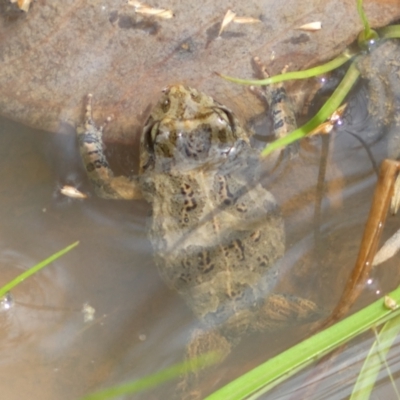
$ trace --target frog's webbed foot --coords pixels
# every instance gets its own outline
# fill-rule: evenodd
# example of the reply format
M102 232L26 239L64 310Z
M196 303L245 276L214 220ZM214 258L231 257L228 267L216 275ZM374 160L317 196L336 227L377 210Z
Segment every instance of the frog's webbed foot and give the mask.
M261 97L266 101L269 106L271 115L273 120L273 127L275 139L277 139L284 137L289 133L293 131L297 128L295 114L290 100L287 95L286 91L282 82L264 86L262 89L256 89L251 87L252 92ZM269 74L265 66L258 57L253 57L253 65L258 76L262 79L269 78ZM298 153L298 144L294 143L285 150L285 154L292 156ZM286 73L288 66L285 66L281 73Z
M123 199L136 199L142 197L137 177L132 178L128 178L124 176L115 177L103 152L102 136L104 128L111 118L107 118L101 127L97 128L92 116L92 96L90 93L87 97L84 125L77 127L77 134L80 151L85 167L88 176L95 189L97 195L104 198Z
M186 349L186 358L189 363L189 372L185 374L179 384L178 389L180 393L180 398L187 400L198 400L204 397L204 392L200 387L200 378L202 375L202 370L201 365L199 366L197 361L200 356L208 354L215 354L217 361L220 362L227 357L231 350L232 346L226 338L216 331L205 331L197 329L192 334L191 340Z
M322 317L322 313L318 306L313 302L309 300L291 295L281 294L271 294L266 300L262 308L257 328L261 331L266 330L278 330L288 326L297 324L300 322L306 323L318 320Z

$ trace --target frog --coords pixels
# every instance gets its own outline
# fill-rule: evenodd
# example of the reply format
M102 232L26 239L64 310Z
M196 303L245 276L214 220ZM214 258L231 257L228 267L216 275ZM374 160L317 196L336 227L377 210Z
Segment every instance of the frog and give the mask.
M152 207L149 235L159 273L168 286L181 295L200 322L200 327L194 331L186 350L186 357L191 360L209 351L217 351L223 360L246 333L257 331L274 330L294 321L307 321L319 314L315 302L286 293L273 293L279 275L280 263L285 251L285 235L284 222L274 195L260 184L261 167L260 152L250 144L251 133L244 129L233 111L199 90L183 84L174 84L163 89L160 97L145 123L141 134L139 172L134 176L114 176L103 151L102 137L105 124L98 129L92 117L92 94L87 97L84 123L76 130L84 167L97 195L111 199L145 199ZM295 128L295 115L288 103L288 98L282 83L267 87L261 92L269 104L273 118L274 131L280 137ZM268 74L260 61L255 59L255 64L263 75Z

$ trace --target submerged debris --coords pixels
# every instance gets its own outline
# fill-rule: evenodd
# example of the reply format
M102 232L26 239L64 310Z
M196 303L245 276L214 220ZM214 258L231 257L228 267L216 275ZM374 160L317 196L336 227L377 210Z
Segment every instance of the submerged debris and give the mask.
M257 23L261 22L261 20L256 18L250 17L237 17L237 16L233 18L233 22L235 23L242 24L246 24Z
M87 195L86 194L79 191L79 190L72 186L66 185L64 185L64 186L60 188L60 193L64 195L65 196L76 199L83 199L87 198Z
M387 240L376 254L373 261L373 266L376 266L381 264L394 256L400 249L400 228L396 233Z
M385 296L384 299L384 303L385 307L392 310L396 310L399 306L395 299L392 298L388 296Z
M301 30L308 31L316 31L322 29L322 25L321 21L316 21L314 22L308 23L301 26L295 29Z
M236 13L229 9L226 13L221 24L221 26L218 35L219 37L225 29L227 25L228 25L232 22L241 24L245 24L256 23L261 22L261 20L256 18L250 17L240 17L236 16Z
M82 308L82 312L84 316L84 322L90 322L94 320L95 311L97 311L93 307L88 304L90 303L84 303Z
M221 25L218 35L219 37L228 24L232 22L236 15L236 13L235 13L229 9L226 13L222 21Z
M307 134L307 136L311 136L319 134L328 134L332 131L333 127L337 124L340 124L341 118L347 106L347 103L345 103L332 113L332 114L328 119L327 121L321 124Z
M29 10L30 5L33 0L10 0L11 3L17 3L18 7L23 11L28 12Z
M155 8L135 0L128 0L128 4L134 7L136 13L139 14L147 16L153 16L159 18L165 19L169 19L174 17L173 11L168 9L159 8Z
M398 176L395 181L394 186L393 193L394 193L391 200L390 211L393 215L397 214L398 211L400 207L400 177Z
M10 292L7 292L4 296L0 298L0 310L4 310L2 311L8 310L14 305L14 301L12 296Z

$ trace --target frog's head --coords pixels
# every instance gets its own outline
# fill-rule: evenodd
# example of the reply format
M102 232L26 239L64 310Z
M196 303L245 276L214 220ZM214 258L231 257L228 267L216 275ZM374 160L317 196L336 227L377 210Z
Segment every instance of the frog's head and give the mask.
M165 88L160 99L152 111L144 127L141 140L141 172L158 165L173 165L185 168L196 168L205 163L218 163L226 158L236 147L238 143L248 142L248 137L231 111L203 93L195 89L182 85L175 85Z

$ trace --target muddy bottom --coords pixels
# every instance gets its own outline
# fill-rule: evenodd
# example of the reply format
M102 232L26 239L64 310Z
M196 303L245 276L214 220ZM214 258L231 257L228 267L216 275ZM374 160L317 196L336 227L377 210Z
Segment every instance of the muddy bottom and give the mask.
M153 261L151 246L145 233L151 209L144 201L105 201L92 196L85 180L72 131L59 136L32 131L4 119L0 123L1 174L0 285L55 252L79 239L78 247L16 288L12 293L13 307L0 313L1 341L0 383L4 399L70 400L111 385L147 376L183 360L186 345L194 328L198 323L185 303L161 281ZM292 293L316 302L326 314L334 307L356 258L376 179L372 163L361 143L346 132L347 126L323 142L319 137L303 141L300 155L264 178L264 183L277 198L284 216L287 234L286 253L283 260L283 273L276 290ZM372 340L372 335L366 335L357 342L353 342L328 370L313 372L307 371L264 397L268 399L284 399L305 398L304 386L318 383L306 397L317 399L340 399L348 396L360 367L361 354L367 353ZM206 391L211 391L309 335L309 326L301 326L284 330L278 334L260 333L244 339L223 364L214 370ZM367 304L395 287L400 280L395 259L376 271L355 308ZM161 399L175 397L175 381L149 392L125 398ZM58 192L64 184L74 185L91 196L84 200L67 199ZM385 138L369 144L377 165L386 155ZM390 218L384 235L389 237L398 225L398 217ZM135 165L135 156L124 154L124 165ZM95 309L92 321L82 310ZM383 393L388 390L386 378L381 381ZM397 354L393 352L392 360L397 366ZM110 149L118 159L118 148ZM321 167L327 171L321 178Z

